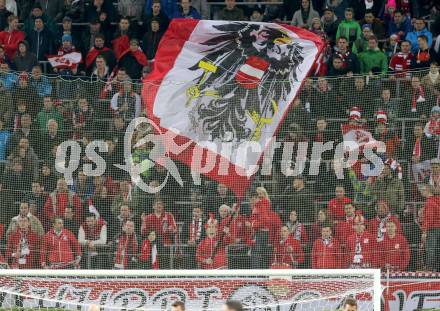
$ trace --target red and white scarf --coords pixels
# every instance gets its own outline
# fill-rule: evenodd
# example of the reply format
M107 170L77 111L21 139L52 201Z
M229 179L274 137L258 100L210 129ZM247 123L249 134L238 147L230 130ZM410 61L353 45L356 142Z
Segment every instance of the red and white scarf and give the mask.
M193 218L192 222L190 226L190 240L193 241L198 241L200 240L203 226L202 225L202 220L201 218L197 219Z
M425 101L425 94L423 89L421 86L415 90L413 90L413 95L411 105L412 105L411 108L412 112L416 112L417 110L417 103L423 101Z

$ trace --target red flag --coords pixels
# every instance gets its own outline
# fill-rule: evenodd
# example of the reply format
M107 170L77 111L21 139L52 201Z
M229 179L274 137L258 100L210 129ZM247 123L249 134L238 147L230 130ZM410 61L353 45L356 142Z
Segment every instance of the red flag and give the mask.
M227 186L239 197L244 194L251 181L252 169L261 162L264 149L273 138L313 64L321 52L323 45L322 39L309 31L291 26L269 23L236 22L174 19L160 42L156 55L154 69L145 79L142 94L147 107L148 117L158 125L162 132L171 132L177 135L171 142L165 141L171 157L191 167L192 171L197 171ZM176 151L175 143L180 146L186 143L191 143L189 147L183 150ZM246 147L252 142L262 148L255 148ZM203 168L193 166L201 162Z
M112 41L112 45L113 51L115 55L116 59L119 59L122 53L126 51L129 47L129 37L126 35L124 35L117 38L116 38Z
M134 52L129 49L125 50L120 56L118 59L119 62L125 55L130 54L135 58L137 62L143 66L147 66L148 64L148 60L145 55L140 48L138 50L134 51Z
M366 146L376 146L377 142L369 131L365 129L360 125L342 124L341 127L344 143L344 151L351 151L358 148L362 149Z
M101 52L105 52L110 50L109 48L105 47L104 48L99 50L94 47L88 52L88 53L86 56L86 68L89 68L94 62L96 58Z

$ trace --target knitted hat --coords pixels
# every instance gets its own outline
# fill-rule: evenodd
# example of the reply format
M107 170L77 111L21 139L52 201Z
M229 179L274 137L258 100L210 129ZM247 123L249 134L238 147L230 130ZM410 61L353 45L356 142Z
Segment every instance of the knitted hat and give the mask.
M69 34L64 34L62 37L62 42L63 42L67 41L72 42L72 36Z
M378 123L382 123L387 124L388 118L386 112L382 110L379 110L376 115L376 120Z
M440 113L440 107L438 106L433 106L431 110L431 114L434 113Z
M217 226L218 225L218 221L215 218L214 214L212 213L210 213L209 216L209 218L206 223L205 227L208 228L208 226L213 225Z
M371 24L363 24L362 26L362 30L367 29L372 30L372 28Z
M349 114L349 119L352 120L358 121L361 117L361 111L359 107L355 106L351 108Z

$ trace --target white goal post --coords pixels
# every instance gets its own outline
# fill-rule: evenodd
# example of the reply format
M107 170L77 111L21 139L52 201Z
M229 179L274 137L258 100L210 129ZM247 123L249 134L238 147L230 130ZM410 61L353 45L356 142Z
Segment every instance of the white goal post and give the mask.
M230 299L241 301L247 310L270 310L285 311L302 310L325 311L336 310L342 307L343 301L349 297L357 299L359 310L381 311L381 274L379 269L324 269L320 270L302 269L288 270L0 270L0 308L10 308L21 307L33 309L46 308L62 308L74 310L86 310L92 305L98 305L105 310L169 310L173 302L179 300L185 302L188 310L220 310L223 303Z

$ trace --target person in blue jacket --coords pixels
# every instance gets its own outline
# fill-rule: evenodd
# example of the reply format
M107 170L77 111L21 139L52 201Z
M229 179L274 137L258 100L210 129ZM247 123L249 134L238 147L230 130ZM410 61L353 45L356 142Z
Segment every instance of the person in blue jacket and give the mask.
M399 38L403 40L411 29L411 24L409 18L404 15L401 11L395 11L393 18L390 22L388 26L388 35L389 37L395 34L399 36Z
M191 0L181 0L180 4L177 11L176 12L174 17L177 18L182 18L197 19L201 19L201 17L199 13L192 5Z
M4 122L0 117L0 160L2 161L6 160L6 151L7 147L11 134L9 131L4 129Z
M175 15L178 10L178 8L176 0L160 0L161 5L161 9L169 19L172 19ZM146 15L150 14L151 8L152 8L153 0L147 0L145 3L144 11Z
M412 49L412 53L414 54L418 51L419 47L418 42L418 37L421 35L425 35L428 41L428 48L430 48L432 44L432 33L427 30L425 20L422 18L417 18L414 25L414 31L408 32L405 39L411 42Z

